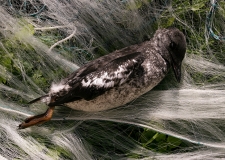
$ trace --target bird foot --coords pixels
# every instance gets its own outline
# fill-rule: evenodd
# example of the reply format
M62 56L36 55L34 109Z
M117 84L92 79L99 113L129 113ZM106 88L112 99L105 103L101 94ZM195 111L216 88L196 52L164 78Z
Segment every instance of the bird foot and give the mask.
M18 129L24 129L26 128L34 125L41 124L48 121L52 118L53 112L55 107L53 106L54 107L49 107L45 113L38 115L29 117L22 122L18 127L20 128Z

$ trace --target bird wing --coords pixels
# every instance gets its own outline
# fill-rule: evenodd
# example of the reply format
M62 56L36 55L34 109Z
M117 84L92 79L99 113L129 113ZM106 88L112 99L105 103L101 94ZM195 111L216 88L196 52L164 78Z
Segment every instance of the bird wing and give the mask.
M111 89L115 87L117 87L125 83L130 80L132 76L135 77L135 75L140 75L141 71L143 74L143 67L141 66L142 62L143 64L144 58L140 52L133 52L135 53L128 54L112 60L107 63L99 68L93 67L93 65L91 69L85 68L87 69L83 69L83 72L79 74L79 81L77 75L75 78L71 78L67 83L70 87L67 92L63 92L66 94L56 95L55 101L48 105L57 105L81 99L89 100L93 99Z
M136 54L134 53L141 53L136 51L142 43L141 44L137 44L118 50L117 50L107 55L101 57L90 62L86 64L82 67L74 72L69 76L65 79L65 81L69 81L77 83L75 82L80 79L82 77L98 70L105 67L107 64L119 58L131 58L129 57Z

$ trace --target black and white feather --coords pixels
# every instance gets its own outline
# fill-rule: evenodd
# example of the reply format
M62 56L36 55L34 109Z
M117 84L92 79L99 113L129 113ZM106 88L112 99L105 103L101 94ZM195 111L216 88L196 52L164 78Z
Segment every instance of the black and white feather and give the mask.
M85 65L60 82L59 84L52 84L50 91L48 94L30 102L32 103L38 100L45 102L48 106L65 105L74 109L88 111L99 111L117 107L127 103L152 89L155 86L164 78L171 65L173 69L177 80L180 81L181 73L181 63L184 57L186 50L186 43L184 35L176 28L170 28L166 29L159 29L151 40L135 45L130 46L99 58Z

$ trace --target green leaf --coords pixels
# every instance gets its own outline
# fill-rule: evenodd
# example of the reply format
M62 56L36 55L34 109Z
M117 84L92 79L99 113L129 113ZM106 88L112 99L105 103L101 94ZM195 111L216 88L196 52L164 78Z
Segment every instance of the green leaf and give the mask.
M142 133L140 138L140 142L143 143L149 143L149 140L153 138L153 137L156 133L157 132L147 129L145 129Z
M0 77L0 82L5 83L7 82L5 78Z
M170 136L167 138L168 146L170 149L171 149L179 147L179 146L182 142L180 139Z
M1 63L2 65L8 68L10 68L12 65L12 61L10 57L8 56L4 56L3 58L2 56Z
M156 141L159 141L157 142L161 141L165 141L167 137L165 134L159 133L156 138Z
M169 17L171 18L168 18L167 22L167 26L165 27L168 27L172 25L174 23L175 19L174 17Z
M193 5L192 4L191 10L193 11L197 11L201 9L203 7L204 7L205 4L203 2L201 3L197 3Z
M19 39L22 38L33 35L35 32L33 25L29 24L25 24L27 25L22 26L19 31L15 34L15 37Z
M152 138L142 145L145 147L149 144L151 143L158 137L159 133L156 133Z

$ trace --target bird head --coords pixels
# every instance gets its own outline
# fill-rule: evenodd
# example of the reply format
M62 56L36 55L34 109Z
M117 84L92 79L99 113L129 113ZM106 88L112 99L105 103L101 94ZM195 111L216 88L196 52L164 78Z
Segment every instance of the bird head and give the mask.
M158 47L160 47L160 48L162 52L160 53L165 60L172 66L175 76L178 82L180 82L181 78L181 68L182 60L184 59L186 50L186 40L184 35L181 31L174 27L172 27L165 29L161 29L157 30L156 34L154 35L154 39L156 39Z

